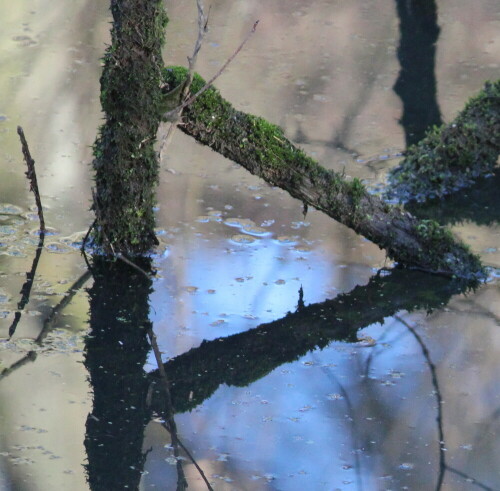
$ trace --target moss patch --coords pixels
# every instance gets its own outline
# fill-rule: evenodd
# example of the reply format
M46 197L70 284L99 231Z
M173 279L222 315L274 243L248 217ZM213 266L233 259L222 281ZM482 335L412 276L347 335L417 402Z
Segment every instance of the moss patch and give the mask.
M112 42L104 56L104 66L101 78L101 104L106 117L94 146L94 158L95 190L93 208L96 215L95 242L108 254L121 253L134 256L148 253L156 243L154 232L155 221L153 211L158 174L158 161L153 147L160 120L162 69L161 48L164 42L164 30L168 20L161 0L148 1L138 0L111 0L111 10L113 15Z
M451 124L432 128L423 140L408 149L405 158L399 166L390 172L388 196L403 201L415 200L422 201L430 198L443 196L473 183L477 177L493 171L500 153L500 80L492 83L486 83L484 89L469 101L464 109Z

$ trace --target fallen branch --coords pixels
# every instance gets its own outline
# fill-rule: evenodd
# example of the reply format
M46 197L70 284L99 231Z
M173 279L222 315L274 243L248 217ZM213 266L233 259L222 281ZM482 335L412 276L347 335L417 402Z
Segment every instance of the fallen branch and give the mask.
M376 196L370 195L359 179L347 180L340 174L322 167L287 139L280 128L260 118L236 110L212 87L198 97L192 104L185 109L181 119L180 129L224 156L238 163L273 186L278 186L307 205L312 206L352 229L386 250L388 256L402 265L424 271L465 278L483 278L485 273L478 257L472 254L466 246L453 237L449 231L432 220L418 220L400 207L389 205ZM186 75L186 68L172 67L164 70L165 81L173 88L182 83ZM206 82L196 74L190 89L195 95Z
M430 198L440 197L472 184L477 178L493 172L500 154L500 79L493 83L486 83L485 87L478 95L471 99L453 122L431 129L421 141L408 149L401 164L390 172L389 177L390 188L387 193L388 197L397 199L402 202L411 200L424 201Z

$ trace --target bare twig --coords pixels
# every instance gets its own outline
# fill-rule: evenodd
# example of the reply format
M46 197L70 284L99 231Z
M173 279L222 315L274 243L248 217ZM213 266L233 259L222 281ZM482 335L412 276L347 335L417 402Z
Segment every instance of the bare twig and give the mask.
M31 156L27 142L22 127L18 125L17 131L21 141L23 155L28 168L26 175L30 182L30 189L34 194L37 207L40 224L40 232L44 232L46 231L42 205L39 191L35 169L35 162Z
M223 73L226 68L233 60L241 50L247 42L251 36L256 30L259 20L257 20L245 38L236 50L227 60L219 70L200 90L190 97L185 101L178 107L170 111L163 116L167 119L183 109L189 105L195 100L210 87L215 80Z
M189 91L194 75L197 58L203 42L204 37L208 29L208 16L210 12L205 16L203 4L202 0L196 0L197 4L198 18L198 34L193 51L192 57L187 56L188 64L188 73L178 100L181 103L187 99ZM172 139L174 130L183 108L180 106L172 111L171 119L173 119L168 129L167 133L162 139L159 152L160 161L165 150L169 145Z
M87 232L83 239L82 244L80 249L82 253L84 253L86 244L91 232L96 225L97 221L97 219L94 219Z

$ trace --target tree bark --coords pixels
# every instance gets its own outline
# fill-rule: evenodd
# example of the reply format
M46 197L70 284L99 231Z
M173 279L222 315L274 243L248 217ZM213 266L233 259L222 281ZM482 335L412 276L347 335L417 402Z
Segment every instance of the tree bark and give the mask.
M470 252L468 248L453 237L450 232L432 220L418 220L400 207L387 204L377 197L369 194L359 179L347 180L340 174L324 168L291 143L284 135L281 129L263 119L238 111L222 98L217 90L211 87L184 110L179 127L182 131L226 157L238 163L270 184L284 189L292 196L332 217L386 250L389 257L404 266L441 274L466 278L484 276L484 270L478 258ZM171 90L183 82L187 71L179 67L172 67L164 70L165 81ZM206 83L196 74L190 92L195 93Z
M157 242L154 232L154 206L159 167L154 145L160 120L161 108L162 60L161 51L167 19L162 0L111 0L113 22L111 34L112 42L104 57L104 67L101 79L101 103L106 117L94 147L94 160L95 184L93 208L97 217L94 235L95 242L109 255L120 253L132 256L144 254L151 250Z

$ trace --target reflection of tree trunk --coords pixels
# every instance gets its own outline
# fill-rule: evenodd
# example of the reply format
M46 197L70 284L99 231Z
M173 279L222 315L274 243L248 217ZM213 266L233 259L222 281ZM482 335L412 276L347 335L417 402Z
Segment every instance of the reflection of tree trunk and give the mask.
M150 347L147 338L149 306L148 301L152 281L121 261L110 263L97 256L93 263L94 285L89 289L90 303L90 332L86 342L85 365L89 373L89 381L93 391L93 411L87 418L85 444L88 460L87 471L90 490L138 489L145 457L142 451L144 429L152 414L146 405L147 384L143 368ZM147 271L150 266L149 260L140 266Z
M183 113L180 129L230 159L242 165L252 173L262 178L272 185L281 187L304 203L324 212L385 249L390 257L404 265L424 270L463 277L481 273L482 269L478 259L434 222L422 222L397 207L391 207L375 196L369 194L359 180L346 181L341 174L323 168L297 148L285 137L280 129L264 120L236 110L212 87L204 93L190 106ZM166 81L172 89L182 83L186 73L184 69L174 68L165 70ZM191 89L195 93L205 82L196 76Z
M176 412L191 410L213 394L220 384L245 386L264 376L282 364L294 361L308 352L326 346L332 341L355 342L357 329L379 322L403 309L408 310L441 308L449 299L452 294L460 292L463 286L443 278L402 270L394 270L390 275L376 276L365 286L356 288L349 293L340 296L335 299L301 308L279 320L263 325L246 332L208 342L177 357L163 366L168 375L173 406ZM153 399L153 406L156 411L162 407L159 373L155 370L149 377L157 381Z
M158 179L158 161L153 147L159 125L161 89L161 71L162 63L161 50L167 18L161 0L111 0L111 9L113 17L112 42L104 57L104 68L101 80L101 102L106 118L94 147L95 190L93 207L97 219L95 231L95 239L109 254L119 253L139 255L151 250L155 243L153 207L155 203L155 192Z
M435 59L436 44L440 30L437 24L437 8L434 0L396 0L398 13L400 20L400 42L398 50L398 57L401 68L394 89L403 102L403 114L400 122L404 128L407 147L420 141L428 128L442 123L440 112L436 98Z

